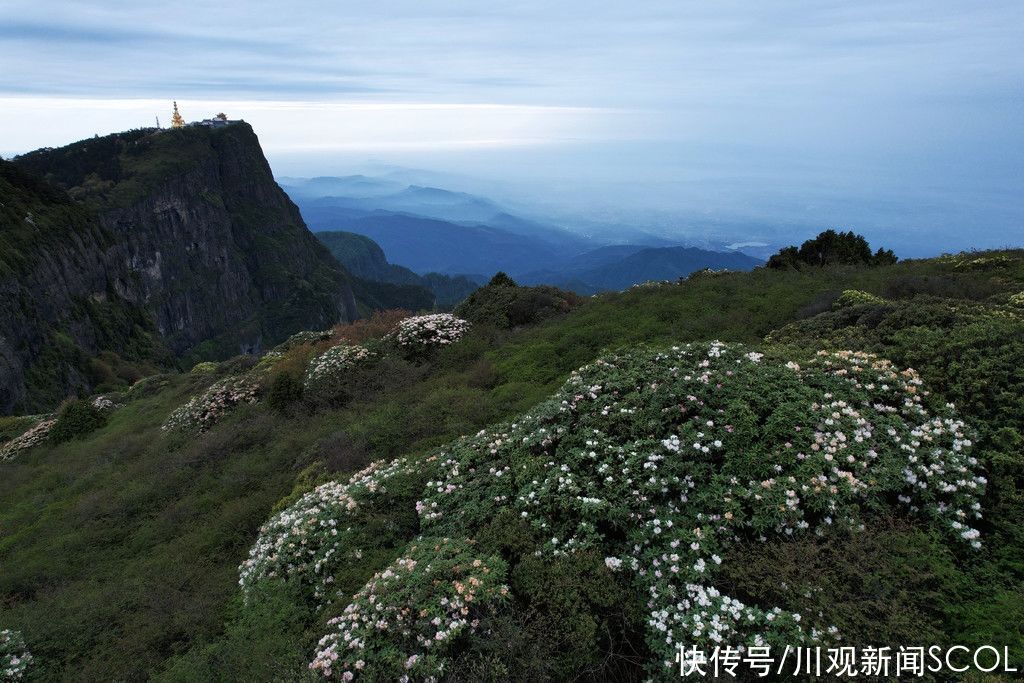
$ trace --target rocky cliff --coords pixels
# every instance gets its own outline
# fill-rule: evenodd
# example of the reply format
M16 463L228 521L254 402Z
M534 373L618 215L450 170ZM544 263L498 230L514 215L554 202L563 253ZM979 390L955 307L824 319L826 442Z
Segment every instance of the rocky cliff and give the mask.
M297 209L275 182L255 134L246 123L219 129L140 130L82 141L66 147L36 151L5 164L0 259L13 264L0 272L0 291L6 295L0 309L0 410L38 409L60 397L99 384L90 374L91 358L105 352L143 362L161 362L161 345L188 361L258 351L301 329L316 329L356 317L356 307L347 273L307 229Z

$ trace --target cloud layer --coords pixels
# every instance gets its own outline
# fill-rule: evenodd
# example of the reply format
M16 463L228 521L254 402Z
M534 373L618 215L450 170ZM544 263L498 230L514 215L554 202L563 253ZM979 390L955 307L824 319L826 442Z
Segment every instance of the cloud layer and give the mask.
M548 175L575 176L603 166L609 179L621 161L632 169L658 169L666 183L696 174L703 186L718 175L729 182L711 188L736 187L741 176L764 196L787 192L789 202L816 181L841 194L845 183L857 187L851 198L873 189L954 197L963 188L989 188L1001 205L1000 230L1024 213L1012 191L1023 175L1024 4L1016 0L970 3L948 0L787 1L663 0L623 3L583 0L482 3L467 0L328 2L98 0L94 2L7 0L0 8L0 152L10 153L152 122L176 98L191 119L223 110L254 122L268 151L282 153L314 149L387 154L410 151L513 149L577 144L574 153L544 159ZM965 194L960 209L973 211L987 200ZM588 165L569 163L583 154ZM736 162L722 171L721 158Z

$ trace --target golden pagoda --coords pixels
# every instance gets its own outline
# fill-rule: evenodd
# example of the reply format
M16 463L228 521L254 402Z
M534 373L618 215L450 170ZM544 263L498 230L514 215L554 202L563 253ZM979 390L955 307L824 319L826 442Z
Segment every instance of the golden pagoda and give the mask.
M171 128L182 128L185 126L185 122L182 116L180 115L176 101L174 101L173 106L173 112L171 120Z

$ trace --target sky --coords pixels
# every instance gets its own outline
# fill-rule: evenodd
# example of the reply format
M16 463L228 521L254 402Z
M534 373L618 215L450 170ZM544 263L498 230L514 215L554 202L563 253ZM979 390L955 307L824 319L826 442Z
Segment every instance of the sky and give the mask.
M296 176L343 174L366 168L411 168L431 171L458 189L486 190L515 206L575 228L639 226L684 240L791 242L827 227L852 228L909 256L963 248L1024 245L1024 2L1010 1L870 0L859 2L696 1L682 0L612 3L590 0L500 3L437 1L318 2L94 0L90 2L0 0L0 153L5 156L108 132L169 122L172 99L188 120L223 112L252 123L277 174Z

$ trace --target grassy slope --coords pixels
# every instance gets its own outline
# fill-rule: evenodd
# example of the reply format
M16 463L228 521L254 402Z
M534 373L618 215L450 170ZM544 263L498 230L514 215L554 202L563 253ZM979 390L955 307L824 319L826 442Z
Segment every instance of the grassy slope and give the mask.
M396 365L384 383L344 408L282 418L261 406L243 409L200 439L162 435L157 428L169 412L211 379L192 375L169 377L165 388L118 411L106 427L79 442L33 450L6 464L0 482L0 627L22 629L36 658L40 678L89 680L137 678L162 667L167 658L216 639L237 602L237 567L274 503L290 492L302 468L319 459L335 472L352 472L368 460L423 451L529 408L603 348L639 343L713 339L755 342L794 319L825 310L842 289L855 288L889 296L941 291L980 298L996 292L1024 290L1023 254L1014 253L1012 264L995 270L963 270L948 262L918 262L877 269L840 268L813 272L768 272L699 277L683 285L643 289L596 298L570 315L514 333L480 331L426 367Z

